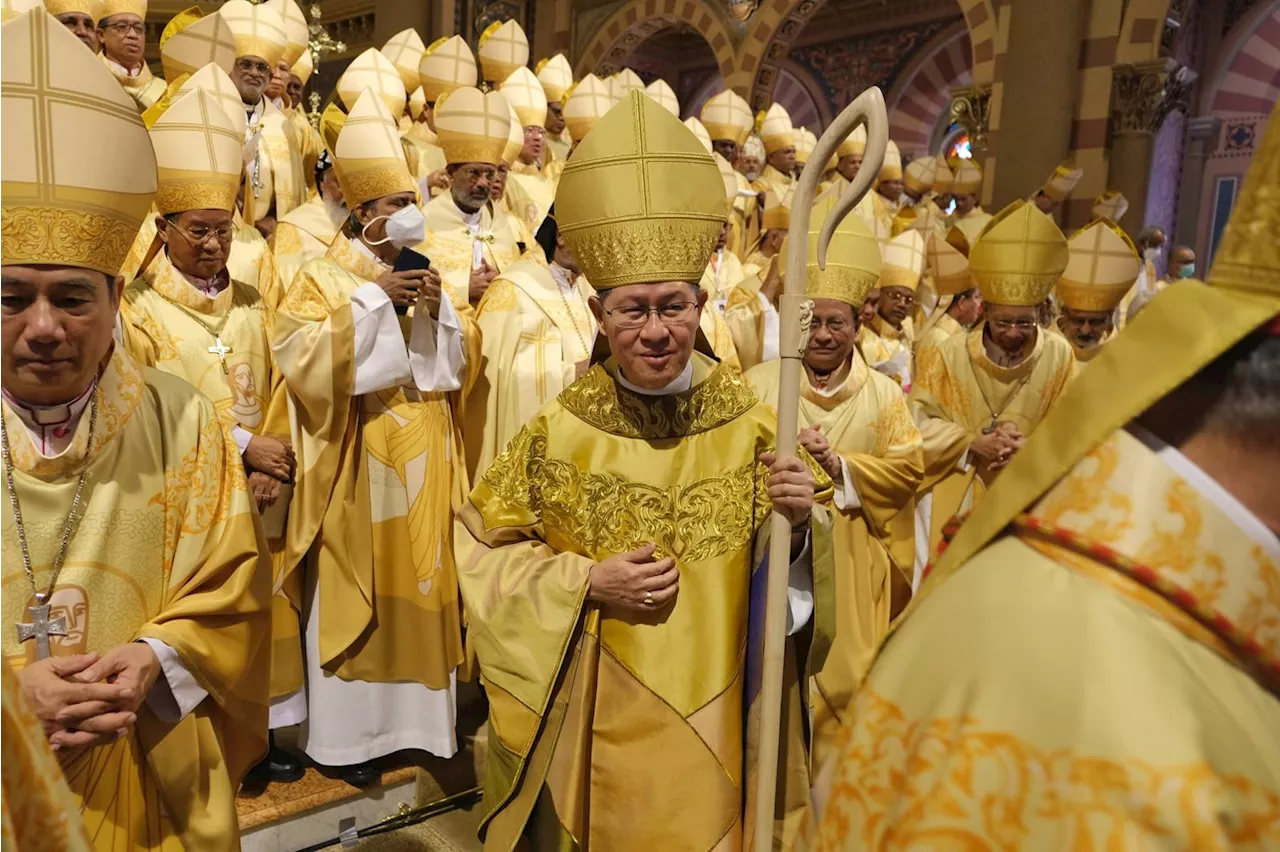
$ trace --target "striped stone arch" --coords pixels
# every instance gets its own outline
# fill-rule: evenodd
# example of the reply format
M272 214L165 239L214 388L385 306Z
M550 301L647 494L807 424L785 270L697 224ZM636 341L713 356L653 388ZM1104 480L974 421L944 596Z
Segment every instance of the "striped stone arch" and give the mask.
M959 21L956 26L940 33L903 72L887 94L890 136L898 145L904 156L917 157L933 153L931 148L938 125L949 113L951 89L971 85L973 76L971 47L967 25Z
M824 102L821 96L821 90L805 71L793 63L789 63L781 69L774 93L774 100L787 110L795 126L804 126L819 136L831 119L830 106Z
M740 92L750 92L749 99L755 109L765 108L772 100L773 92L792 45L799 36L808 20L823 6L826 0L765 0L747 24L746 37L739 52L737 66L732 75L726 75L727 84ZM956 0L964 16L972 47L973 83L993 83L995 75L997 20L991 0Z
M1159 59L1164 26L1171 0L1129 0L1122 23L1116 48L1116 62L1129 64Z
M1219 64L1207 81L1202 104L1207 105L1207 113L1270 113L1280 97L1280 0L1258 4L1254 12L1241 19L1227 35Z
M721 73L727 79L732 74L735 63L735 45L728 28L710 4L696 0L630 0L601 26L586 45L576 63L576 76L603 70L611 74L624 65L625 59L649 37L673 25L685 24L697 31L707 43L716 59Z

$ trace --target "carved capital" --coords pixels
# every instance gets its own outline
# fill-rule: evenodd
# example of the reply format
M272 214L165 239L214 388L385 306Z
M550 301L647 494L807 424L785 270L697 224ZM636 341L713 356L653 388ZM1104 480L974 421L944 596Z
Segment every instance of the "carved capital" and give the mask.
M1191 85L1196 78L1196 74L1171 59L1163 59L1150 62L1113 66L1111 114L1111 127L1114 134L1156 133L1167 116L1175 110L1186 112Z
M991 96L991 86L986 84L955 89L951 90L950 116L953 121L961 126L969 136L971 146L976 149L985 149L987 145Z

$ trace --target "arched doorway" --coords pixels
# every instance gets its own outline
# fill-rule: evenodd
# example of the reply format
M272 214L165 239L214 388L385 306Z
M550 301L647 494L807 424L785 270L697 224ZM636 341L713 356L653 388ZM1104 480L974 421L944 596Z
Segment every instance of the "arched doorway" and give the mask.
M589 72L609 74L623 67L631 67L631 58L644 45L660 33L675 30L674 40L684 39L684 45L710 54L714 65L723 77L732 72L734 64L734 42L722 13L714 4L688 0L630 0L593 33L579 52L575 70L577 77ZM700 43L687 41L689 34L696 35Z
M972 79L971 60L972 54L968 30L963 21L957 21L955 25L939 34L903 71L886 96L889 113L889 131L905 158L912 158L941 152L951 124L949 113L951 89L969 85Z

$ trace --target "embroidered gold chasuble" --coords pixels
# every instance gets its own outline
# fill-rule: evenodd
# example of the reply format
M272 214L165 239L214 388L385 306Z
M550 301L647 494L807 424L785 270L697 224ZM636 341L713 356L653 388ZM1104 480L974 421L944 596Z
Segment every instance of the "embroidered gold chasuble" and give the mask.
M833 752L844 711L872 661L875 650L888 631L894 587L904 592L910 587L914 554L914 497L923 475L923 452L920 434L911 418L905 398L893 380L871 370L854 353L849 374L841 386L826 396L802 379L799 426L819 427L846 465L859 506L835 507L834 531L836 634L825 665L816 677L813 698L813 766L821 766ZM763 402L776 408L779 389L780 361L772 360L753 369L744 376Z
M528 261L519 261L492 282L478 308L477 319L482 341L483 371L467 398L464 434L469 472L473 481L484 472L520 429L577 377L577 365L590 357L597 326L587 303L593 291L581 275L573 283L573 294L564 293L547 267Z
M550 167L544 168L536 164L525 164L517 158L510 168L507 189L509 207L525 224L531 233L536 233L549 211L555 200L557 181Z
M488 204L480 209L480 225L474 232L466 223L451 194L444 191L422 207L426 218L427 238L415 249L430 258L433 267L439 271L455 308L461 313L474 313L468 299L470 276L473 266L473 247L477 236L481 241L483 258L500 273L521 256L516 234L507 226L505 219L496 219Z
M910 396L911 410L923 436L926 473L921 490L932 490L933 498L929 542L930 557L935 554L947 520L979 501L995 475L977 467L974 459L969 459L962 470L958 465L971 442L994 422L1013 422L1024 436L1028 437L1074 376L1074 359L1071 348L1061 336L1039 332L1033 351L1021 364L1011 368L999 367L987 356L982 340L984 323L964 334L956 334L940 345L921 352Z
M303 107L291 107L283 110L293 128L295 137L298 141L302 173L308 197L314 196L316 190L315 181L315 167L324 148L323 141L319 133L312 125Z
M895 359L895 368L892 374L904 391L909 391L914 371L913 349L915 340L914 326L911 318L904 319L901 329L896 329L876 313L869 323L863 325L858 338L859 346L866 362L873 367Z
M759 275L750 275L735 285L729 292L725 301L724 322L729 331L740 366L745 371L765 361L767 355L776 356L776 340L766 340L770 334L767 323L770 309L775 317L777 308L766 308L760 293L762 282ZM772 344L772 351L766 352L767 344Z
M1280 660L1280 564L1224 510L1134 436L1117 430L1083 458L1005 532L946 577L930 578L882 650L852 706L831 781L815 793L821 826L808 828L799 850L833 852L928 845L960 848L1055 849L1280 849L1280 701L1265 685L1249 646L1265 659ZM997 618L973 616L993 611L993 594L1004 603Z
M793 191L796 184L796 178L782 172L771 165L766 165L757 179L750 186L759 193L771 191L778 199L783 199Z
M685 393L648 397L617 385L613 361L594 366L528 423L482 477L459 515L459 543L474 549L460 565L459 578L490 707L490 736L486 786L485 849L510 850L523 834L536 849L733 850L744 848L742 809L754 780L746 778L755 731L744 732L744 708L757 696L758 674L748 661L748 617L759 619L763 572L752 570L762 555L770 509L765 470L756 457L774 444L774 415L737 376L703 355L694 354L694 387ZM674 555L682 574L673 606L650 616L626 615L586 602L590 567L597 560L656 542L658 557ZM817 669L828 647L832 620L830 521L824 506L816 506L813 537L815 621L808 666ZM809 787L795 691L783 736L787 784L779 809L802 805ZM819 499L829 500L831 482L818 470Z
M383 269L340 233L324 258L308 262L297 274L277 313L272 349L285 380L298 474L286 532L284 565L290 570L305 557L320 589L319 646L322 667L344 679L379 683L413 681L437 690L449 687L451 674L463 657L451 534L452 511L466 494L467 480L460 439L460 393L422 393L412 383L355 396L354 329L350 293L377 278ZM462 311L468 372L480 363L478 333ZM410 320L405 315L400 323L407 340Z
M291 120L286 114L264 99L264 111L258 123L259 144L257 161L248 165L250 182L249 191L253 201L253 221L257 221L272 213L277 220L305 201L308 192L303 169L303 145Z
M133 77L122 73L116 64L108 60L105 53L99 53L99 57L124 90L135 102L140 113L155 104L166 93L166 81L153 75L147 63L143 61L139 73Z
M760 222L759 218L760 202L747 178L735 169L733 173L738 186L738 194L733 197L729 231L726 248L740 258L744 258L758 241L760 232ZM743 190L751 194L743 195Z
M917 339L915 346L915 355L917 360L922 357L924 350L937 347L951 337L966 333L965 327L939 306L936 315L930 316Z
M283 291L287 290L298 271L307 261L325 256L342 223L333 223L323 199L316 195L279 219L273 237L272 248Z
M143 276L126 287L121 306L123 339L129 352L140 363L183 378L210 399L228 429L237 426L255 435L270 435L288 441L290 432L282 381L270 355L270 331L275 317L256 288L234 279L214 298L208 297L185 280L162 249ZM279 576L272 602L272 698L291 695L303 687L299 614L280 585L287 578ZM276 574L280 574L281 541L270 541ZM296 579L292 577L290 591L297 600Z
M82 461L90 456L81 517L52 598L53 615L67 617L68 635L51 639L54 656L100 653L147 636L173 647L186 670L209 695L177 723L162 721L144 701L131 736L63 758L63 770L96 849L238 850L235 793L245 772L266 752L270 575L265 541L250 502L239 455L209 401L182 379L140 366L118 347L105 366L97 393L99 409L92 447L87 447L91 416L81 415L70 444L60 456L44 457L36 449L23 422L6 401L3 407L37 585L46 585ZM30 621L26 609L31 602L11 509L4 501L2 620L7 624ZM34 643L18 644L13 629L4 631L3 652L7 662L20 667L34 659Z

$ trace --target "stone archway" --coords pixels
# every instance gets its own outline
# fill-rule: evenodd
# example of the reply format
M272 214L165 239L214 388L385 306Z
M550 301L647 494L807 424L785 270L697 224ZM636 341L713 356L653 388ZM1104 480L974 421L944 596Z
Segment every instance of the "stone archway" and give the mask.
M937 36L903 72L886 97L889 114L889 132L904 156L917 157L935 153L933 147L940 123L947 124L952 89L972 85L972 53L967 25L958 21L956 26Z
M1224 40L1224 49L1215 69L1206 78L1201 103L1204 112L1212 114L1248 113L1269 114L1280 96L1280 37L1280 0L1259 4L1255 11L1238 22Z
M722 76L728 79L733 72L735 60L735 44L725 23L709 4L695 0L631 0L599 27L583 49L576 64L575 72L577 77L608 67L612 71L623 65L627 56L651 36L674 25L686 25L700 34L712 51Z

